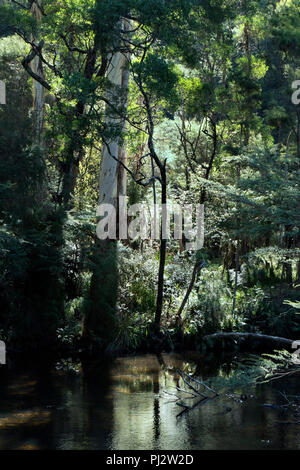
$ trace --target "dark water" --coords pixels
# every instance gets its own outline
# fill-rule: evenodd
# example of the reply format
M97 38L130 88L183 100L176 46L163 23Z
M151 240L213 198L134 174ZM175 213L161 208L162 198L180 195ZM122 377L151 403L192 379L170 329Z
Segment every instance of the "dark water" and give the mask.
M235 401L231 398L221 397L204 403L180 417L176 417L182 409L173 401L173 397L164 395L164 390L175 393L174 387L184 385L175 370L182 369L206 378L210 375L227 375L231 368L227 365L216 365L195 353L187 353L183 356L175 354L148 355L117 358L108 362L96 362L89 365L67 361L52 364L42 361L11 368L0 368L0 449L52 449L173 450L212 449L300 449L299 425L281 424L287 420L295 420L291 415L281 409L274 409L261 406L262 403L285 403L279 392L284 390L291 394L300 394L300 381L296 376L244 391L247 395L256 394L243 401Z

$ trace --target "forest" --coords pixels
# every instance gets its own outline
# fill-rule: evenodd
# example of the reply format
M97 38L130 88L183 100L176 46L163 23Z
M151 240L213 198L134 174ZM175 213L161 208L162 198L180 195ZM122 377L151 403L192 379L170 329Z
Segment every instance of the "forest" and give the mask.
M0 0L0 449L31 449L282 449L299 448L295 425L300 423L299 369L300 315L300 0Z
M297 314L300 297L300 187L300 1L205 0L18 0L1 0L0 5L0 67L5 100L0 106L0 338L18 351L49 349L119 352L201 346L203 336L218 332L249 332L298 339L300 327ZM189 250L186 236L166 239L161 232L153 239L141 235L131 238L121 233L119 220L114 236L100 239L95 231L101 218L97 208L106 203L118 209L121 196L126 206L159 204L190 208L196 204L204 206L204 242L200 248Z
M1 78L5 85L5 104L1 105L0 166L1 338L19 350L57 347L128 351L152 347L174 347L184 344L200 344L202 336L217 332L255 332L297 339L299 325L296 314L300 279L299 193L300 131L299 56L300 34L298 1L149 1L128 0L100 1L68 0L62 3L52 0L24 2L1 1L0 46ZM101 240L97 235L97 206L107 203L118 209L121 195L128 207L137 204L204 205L205 241L200 249L188 250L184 234L179 240L159 236L151 240L141 236L131 239L119 233Z

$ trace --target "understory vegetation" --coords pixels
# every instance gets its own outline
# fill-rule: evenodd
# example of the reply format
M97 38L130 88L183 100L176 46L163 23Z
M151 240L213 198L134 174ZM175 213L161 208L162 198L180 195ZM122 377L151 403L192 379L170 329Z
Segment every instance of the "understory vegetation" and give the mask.
M0 336L14 350L31 350L56 347L68 350L104 350L114 353L156 349L201 348L203 336L221 331L261 333L295 339L299 339L300 260L300 104L292 101L295 81L300 79L300 4L298 0L260 2L249 0L204 1L68 0L63 5L54 0L15 1L5 0L0 3L0 79L6 83L6 104L0 105ZM99 203L117 202L114 194L126 196L128 206L139 203L204 204L205 216L204 246L196 251L186 249L186 240L126 240L121 237L104 242L98 239L96 209ZM117 54L125 61L119 71L122 81L112 77L111 65ZM114 144L117 149L117 159L108 153Z

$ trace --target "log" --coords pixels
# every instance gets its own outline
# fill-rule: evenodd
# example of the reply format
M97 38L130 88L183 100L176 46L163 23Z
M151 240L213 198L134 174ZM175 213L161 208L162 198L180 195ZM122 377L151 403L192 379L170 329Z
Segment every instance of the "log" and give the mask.
M206 335L203 339L205 343L211 340L242 340L259 340L263 342L267 342L272 343L283 346L287 348L291 348L294 340L281 337L273 336L266 335L258 333L250 333L244 332L246 333L230 332L218 332L210 335Z

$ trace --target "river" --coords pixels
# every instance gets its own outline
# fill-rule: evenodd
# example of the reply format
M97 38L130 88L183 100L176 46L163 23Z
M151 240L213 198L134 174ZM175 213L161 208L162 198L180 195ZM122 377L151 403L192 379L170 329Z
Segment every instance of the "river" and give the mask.
M176 393L176 386L184 387L177 369L197 374L200 378L206 379L210 376L227 376L231 371L230 361L205 358L193 351L182 354L168 354L129 356L97 361L87 364L70 360L62 360L55 362L39 359L0 367L0 450L29 449L57 449L166 450L221 449L300 449L299 425L282 424L287 418L287 412L281 409L262 406L262 404L285 403L280 391L297 394L300 390L300 377L295 376L237 392L247 394L242 400L223 396L208 400L179 417L177 416L183 409L176 404L176 398L163 392Z

